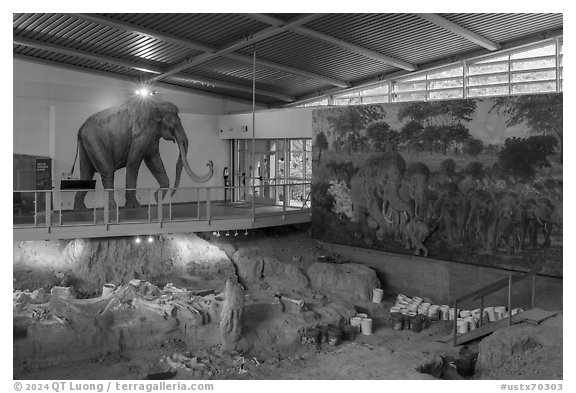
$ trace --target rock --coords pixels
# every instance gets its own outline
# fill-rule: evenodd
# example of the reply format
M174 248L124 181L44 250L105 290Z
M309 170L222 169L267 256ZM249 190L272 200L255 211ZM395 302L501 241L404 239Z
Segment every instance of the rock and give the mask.
M546 321L540 325L536 326L524 324L519 324L500 329L481 341L478 347L479 352L476 364L475 373L485 378L496 379L503 372L510 374L521 372L529 373L531 369L538 370L546 375L541 379L552 379L556 372L562 373L562 328L561 323L562 315ZM553 319L560 320L560 325L554 323Z
M307 275L310 281L311 286L318 289L322 289L339 294L343 297L349 299L368 301L371 300L373 289L382 287L374 270L366 266L355 263L336 264L328 263L316 262L307 269Z
M286 278L296 283L302 287L306 287L310 284L308 278L301 269L293 265L285 264L283 272Z
M270 279L276 279L286 281L291 281L300 287L308 287L308 279L301 269L296 266L282 262L276 258L260 255L259 250L252 248L241 248L235 252L232 260L236 268L237 275L241 282L248 287L252 284L258 283L263 280Z
M222 345L221 349L223 353L230 354L234 354L238 349L238 342L242 334L243 328L244 300L244 291L241 285L230 280L226 281L226 288L224 294L224 302L220 317L220 329L222 341Z
M239 279L239 281L247 286L251 283L254 283L261 280L264 268L264 260L256 254L251 248L243 248L236 251L233 256L232 261L236 268L236 273Z

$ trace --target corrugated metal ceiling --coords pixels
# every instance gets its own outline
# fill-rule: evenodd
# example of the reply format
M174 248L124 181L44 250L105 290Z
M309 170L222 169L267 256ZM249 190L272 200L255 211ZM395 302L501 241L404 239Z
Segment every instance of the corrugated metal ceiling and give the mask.
M408 72L470 54L490 53L490 45L509 47L563 34L563 14L503 14L491 13L399 14L154 14L136 13L124 14L111 13L107 14L13 14L14 58L42 62L84 71L138 80L153 78L155 83L181 87L250 100L252 96L252 60L255 49L257 58L256 87L256 101L273 106L281 106L295 101L359 86L365 83ZM473 35L480 35L489 45L478 44ZM454 24L460 29L455 33Z

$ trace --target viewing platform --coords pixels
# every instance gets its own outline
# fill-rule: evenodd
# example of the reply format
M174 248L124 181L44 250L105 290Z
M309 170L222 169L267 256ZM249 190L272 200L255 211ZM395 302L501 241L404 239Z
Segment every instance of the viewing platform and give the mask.
M243 231L258 228L311 222L310 197L310 183L292 183L283 185L224 187L200 187L180 188L172 195L173 189L145 188L134 189L139 207L124 207L127 189L49 190L30 190L13 191L13 241L20 241L126 236L149 235L188 232L225 231ZM73 209L75 193L82 191L88 192L84 199L86 208ZM161 192L165 192L164 198L155 198ZM115 203L109 199L113 194Z

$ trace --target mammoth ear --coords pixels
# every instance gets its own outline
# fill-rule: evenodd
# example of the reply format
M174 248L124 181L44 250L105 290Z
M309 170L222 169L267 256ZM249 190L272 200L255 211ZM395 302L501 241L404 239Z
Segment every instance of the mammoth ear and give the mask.
M161 122L163 118L163 112L160 108L156 107L154 107L152 111L152 116L155 122Z

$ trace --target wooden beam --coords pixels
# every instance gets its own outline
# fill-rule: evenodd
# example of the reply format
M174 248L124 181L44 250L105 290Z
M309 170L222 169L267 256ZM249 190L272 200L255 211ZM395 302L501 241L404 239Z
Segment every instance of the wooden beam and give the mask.
M459 25L437 14L431 13L416 13L419 17L432 23L450 32L467 40L475 43L489 50L493 51L500 50L500 44L490 40Z

